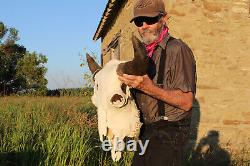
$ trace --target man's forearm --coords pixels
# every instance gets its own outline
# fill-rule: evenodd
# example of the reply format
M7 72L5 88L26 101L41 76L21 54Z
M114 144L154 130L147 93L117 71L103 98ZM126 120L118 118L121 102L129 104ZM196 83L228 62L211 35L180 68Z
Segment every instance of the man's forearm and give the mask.
M183 110L188 111L192 108L193 98L193 93L191 92L183 92L180 90L167 90L157 87L159 86L154 85L149 88L144 92L146 93L157 99L161 100L169 104L179 108Z
M194 96L192 92L183 92L180 90L167 90L160 88L153 83L153 81L146 75L142 76L138 76L130 75L123 74L122 78L121 76L118 77L120 81L131 87L138 89L155 98L163 101L169 104L179 108L183 110L188 111L192 108L193 98Z

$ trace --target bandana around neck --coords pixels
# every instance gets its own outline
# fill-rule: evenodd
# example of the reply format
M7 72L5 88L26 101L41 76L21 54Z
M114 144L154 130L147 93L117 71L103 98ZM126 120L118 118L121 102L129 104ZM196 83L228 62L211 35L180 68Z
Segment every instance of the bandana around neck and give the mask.
M151 58L153 54L153 52L158 43L160 43L163 39L163 38L168 32L168 28L167 27L163 29L158 39L152 43L144 46L146 46L147 54L148 52L148 57L150 57Z

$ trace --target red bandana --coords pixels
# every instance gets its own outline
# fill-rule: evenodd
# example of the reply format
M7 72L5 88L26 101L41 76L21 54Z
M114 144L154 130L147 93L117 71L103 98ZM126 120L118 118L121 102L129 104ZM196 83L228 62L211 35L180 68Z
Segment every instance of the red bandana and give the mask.
M155 41L152 43L148 45L144 45L146 46L147 54L148 52L148 57L150 57L151 58L153 54L153 52L158 43L160 43L163 39L163 38L168 32L168 28L167 27L163 29L161 33L159 38Z

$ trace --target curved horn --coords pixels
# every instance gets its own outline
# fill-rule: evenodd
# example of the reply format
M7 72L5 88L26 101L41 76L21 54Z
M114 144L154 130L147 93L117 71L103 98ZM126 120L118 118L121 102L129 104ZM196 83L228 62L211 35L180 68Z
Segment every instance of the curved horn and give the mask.
M123 63L119 64L117 71L118 75L126 74L133 75L144 75L148 72L147 71L149 64L149 58L148 58L146 49L144 45L138 38L133 35L132 37L132 41L134 50L134 57L132 61L130 61Z
M98 70L102 69L101 68L89 54L87 52L86 57L88 64L90 70L92 74L95 74Z

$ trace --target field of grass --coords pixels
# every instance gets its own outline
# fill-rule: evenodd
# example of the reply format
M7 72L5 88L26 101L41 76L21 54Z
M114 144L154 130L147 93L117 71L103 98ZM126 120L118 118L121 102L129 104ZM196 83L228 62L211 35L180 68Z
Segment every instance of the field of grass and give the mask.
M21 166L37 165L58 166L68 165L77 166L127 166L131 165L131 160L134 154L130 152L123 153L123 157L120 162L115 163L111 161L110 152L105 152L100 148L101 144L99 140L97 128L96 109L92 104L89 97L0 97L0 166L10 166L14 165ZM232 164L241 166L243 165L250 166L249 155L249 149L236 154L230 152ZM192 156L187 163L187 165L193 165ZM206 164L205 160L203 158L199 165Z
M9 97L0 98L0 166L15 165L21 165L25 166L30 165L79 165L94 166L125 165L129 165L133 154L129 153L125 153L123 159L117 163L112 163L109 152L103 152L100 147L100 143L97 130L97 123L95 111L95 107L92 105L89 97Z

